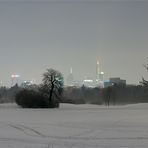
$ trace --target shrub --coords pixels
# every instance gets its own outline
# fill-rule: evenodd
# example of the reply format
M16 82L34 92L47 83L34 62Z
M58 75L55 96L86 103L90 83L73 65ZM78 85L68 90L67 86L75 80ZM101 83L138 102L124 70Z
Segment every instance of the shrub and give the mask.
M49 103L49 108L59 108L60 104L59 106L59 101L57 100L51 100Z
M48 108L52 105L49 104L47 97L46 99L43 95L40 95L42 94L33 90L29 90L25 89L23 90L22 90L19 92L17 94L15 98L16 103L20 106L24 108Z

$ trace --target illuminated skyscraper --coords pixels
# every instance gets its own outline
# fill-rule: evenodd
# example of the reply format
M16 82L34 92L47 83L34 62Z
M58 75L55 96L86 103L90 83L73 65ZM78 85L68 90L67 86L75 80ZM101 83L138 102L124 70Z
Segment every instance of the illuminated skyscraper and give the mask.
M100 69L99 65L99 61L97 59L96 70L96 82L100 81L99 80Z
M103 87L104 76L104 72L101 72L100 69L100 64L98 60L97 59L96 68L96 85L99 86Z
M70 69L70 73L67 78L67 85L69 86L73 86L74 84L73 71L71 67Z

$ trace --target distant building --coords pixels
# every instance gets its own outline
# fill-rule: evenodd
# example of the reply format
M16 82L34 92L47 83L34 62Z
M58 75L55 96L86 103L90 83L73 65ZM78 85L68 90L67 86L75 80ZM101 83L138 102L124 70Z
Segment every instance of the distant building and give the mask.
M29 86L33 85L33 81L23 81L21 85L21 87L25 88Z
M104 88L111 86L115 85L109 81L104 81Z
M104 87L104 72L100 71L100 64L98 60L97 59L96 66L96 73L94 78L84 77L86 78L81 81L78 81L74 80L72 67L70 70L70 72L68 76L67 77L66 85L69 86L81 86L83 85L87 87Z
M11 77L11 86L15 86L13 85L18 84L21 82L19 82L20 78L20 75L16 74L12 74Z
M85 78L83 81L83 85L87 87L94 87L95 86L94 83L93 79L89 78Z
M104 72L100 72L100 64L98 60L97 59L96 70L96 86L103 87L104 76Z
M67 78L67 86L74 86L74 82L73 71L71 67L70 72L70 73Z
M118 77L114 77L116 78L110 78L109 81L104 81L104 87L107 87L115 85L126 86L126 80L121 79Z
M104 80L104 72L100 72L99 75L99 79L102 83Z
M116 78L110 78L109 81L113 84L122 85L126 85L126 80L121 79L118 77L114 77Z
M96 68L96 84L98 84L100 80L100 75L99 77L100 71L99 61L97 59Z

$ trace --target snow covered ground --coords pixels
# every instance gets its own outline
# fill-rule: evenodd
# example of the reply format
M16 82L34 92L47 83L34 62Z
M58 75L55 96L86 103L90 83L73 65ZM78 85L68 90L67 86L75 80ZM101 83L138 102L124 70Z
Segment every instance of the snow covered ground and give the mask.
M90 105L81 105L61 104L60 109L23 109L14 104L0 104L0 148L148 148L148 104L142 104L130 105L114 107L112 106L108 108L104 106Z

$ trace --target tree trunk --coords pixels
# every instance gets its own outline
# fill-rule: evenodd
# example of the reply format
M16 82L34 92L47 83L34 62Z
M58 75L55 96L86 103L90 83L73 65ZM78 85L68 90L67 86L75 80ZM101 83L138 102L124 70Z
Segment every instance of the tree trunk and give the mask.
M52 96L54 88L54 87L53 83L50 91L49 102L53 101L52 100Z

